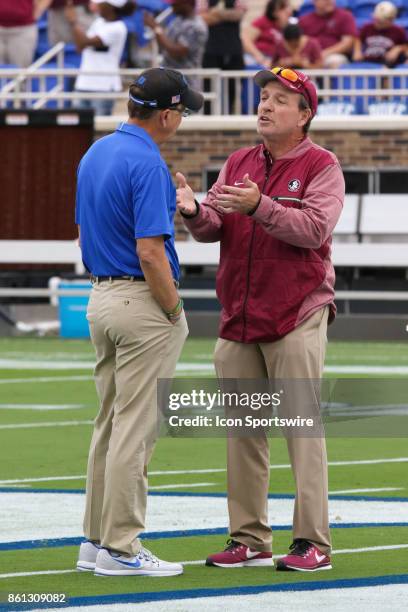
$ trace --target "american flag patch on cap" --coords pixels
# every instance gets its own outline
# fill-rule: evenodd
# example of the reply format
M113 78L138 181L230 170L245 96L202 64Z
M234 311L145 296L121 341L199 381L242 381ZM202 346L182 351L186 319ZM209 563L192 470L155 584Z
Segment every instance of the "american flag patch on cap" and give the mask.
M171 104L176 104L180 102L181 98L181 96L180 95L176 95L171 98Z

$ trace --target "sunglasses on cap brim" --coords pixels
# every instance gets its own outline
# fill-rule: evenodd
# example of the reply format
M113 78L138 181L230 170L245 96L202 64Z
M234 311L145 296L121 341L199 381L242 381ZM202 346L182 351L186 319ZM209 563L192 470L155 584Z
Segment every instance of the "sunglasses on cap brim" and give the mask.
M293 70L289 68L279 67L275 67L270 70L274 75L278 76L291 83L301 94L305 96L309 105L312 110L313 105L308 91L304 86L309 79L306 75L302 77Z

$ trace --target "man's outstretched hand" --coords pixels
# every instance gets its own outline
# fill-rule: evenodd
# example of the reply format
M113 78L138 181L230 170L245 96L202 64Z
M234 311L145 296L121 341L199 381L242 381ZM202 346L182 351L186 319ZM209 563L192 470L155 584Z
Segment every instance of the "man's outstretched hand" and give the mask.
M177 208L186 215L191 216L195 215L197 209L195 202L194 193L190 186L187 183L186 179L182 173L178 172L176 174L177 185L176 196Z
M217 196L215 203L220 209L227 213L237 212L241 214L247 214L255 211L260 202L261 194L257 184L249 178L249 174L245 174L242 183L237 183L235 186L223 185L222 190Z

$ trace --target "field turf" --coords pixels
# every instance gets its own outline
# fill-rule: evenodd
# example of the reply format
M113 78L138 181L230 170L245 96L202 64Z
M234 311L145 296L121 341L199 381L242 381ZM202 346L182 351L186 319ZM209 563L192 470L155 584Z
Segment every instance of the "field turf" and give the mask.
M157 580L120 578L99 579L88 573L67 572L74 569L78 548L62 535L60 543L41 542L33 524L29 538L15 537L1 529L1 524L11 524L6 505L0 503L0 593L19 592L64 592L75 598L124 593L145 593L206 588L220 590L230 587L320 581L407 575L408 559L408 518L384 522L374 512L375 500L386 509L392 502L408 509L408 432L402 430L397 437L329 437L327 441L329 462L329 486L332 505L336 508L336 496L345 503L354 503L362 518L346 529L340 522L332 530L334 571L315 574L283 573L264 568L254 570L240 569L228 572L193 563L224 546L226 534L210 530L200 535L177 531L177 537L146 539L144 543L162 558L187 562L184 576ZM0 500L11 492L31 491L36 500L46 489L65 499L64 491L79 498L81 494L73 492L84 488L87 454L97 403L92 377L93 350L89 342L31 338L25 339L0 339ZM194 528L201 529L202 515L213 499L226 505L226 500L209 494L226 494L225 441L220 438L167 438L159 439L150 467L149 485L155 496L162 495L166 505L166 495L187 494L179 498L185 512L197 512ZM388 367L387 377L400 382L403 378L398 368L408 367L408 352L405 344L330 342L326 363L330 367L327 376L344 376L343 366L368 366L365 376L374 378L373 366ZM271 441L271 474L270 491L276 498L269 503L278 505L295 491L284 440L277 438ZM214 341L192 339L187 342L180 360L178 376L213 377L211 366ZM292 538L287 525L278 527L274 534L274 555L285 554ZM16 521L23 521L31 514L30 506L22 508ZM227 528L227 511L216 528ZM34 541L18 549L17 543L20 539ZM166 610L165 603L158 604L157 610ZM77 538L81 537L81 525L78 523ZM45 571L66 572L51 574L40 573Z

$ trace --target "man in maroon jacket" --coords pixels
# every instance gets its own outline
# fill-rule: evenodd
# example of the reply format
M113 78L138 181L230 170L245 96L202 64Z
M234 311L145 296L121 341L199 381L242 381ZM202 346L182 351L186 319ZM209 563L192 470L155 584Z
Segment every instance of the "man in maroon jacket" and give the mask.
M344 196L344 181L341 169L334 154L314 144L307 136L308 127L317 110L316 86L303 73L286 68L276 68L257 73L254 80L261 88L261 98L258 110L258 131L264 144L236 151L229 157L203 203L199 206L183 175L178 173L177 201L187 227L199 242L221 242L220 264L217 275L217 293L222 306L220 330L215 352L215 366L219 379L293 379L318 380L322 376L325 352L327 323L334 318L334 270L331 261L331 235L341 212ZM209 556L206 564L224 567L272 565L272 534L268 520L269 448L267 436L227 437L228 499L231 538L225 551ZM293 524L293 541L289 554L278 562L277 569L311 571L331 568L328 511L327 459L324 436L287 436L287 444L297 488ZM314 396L315 408L318 413L318 402Z

